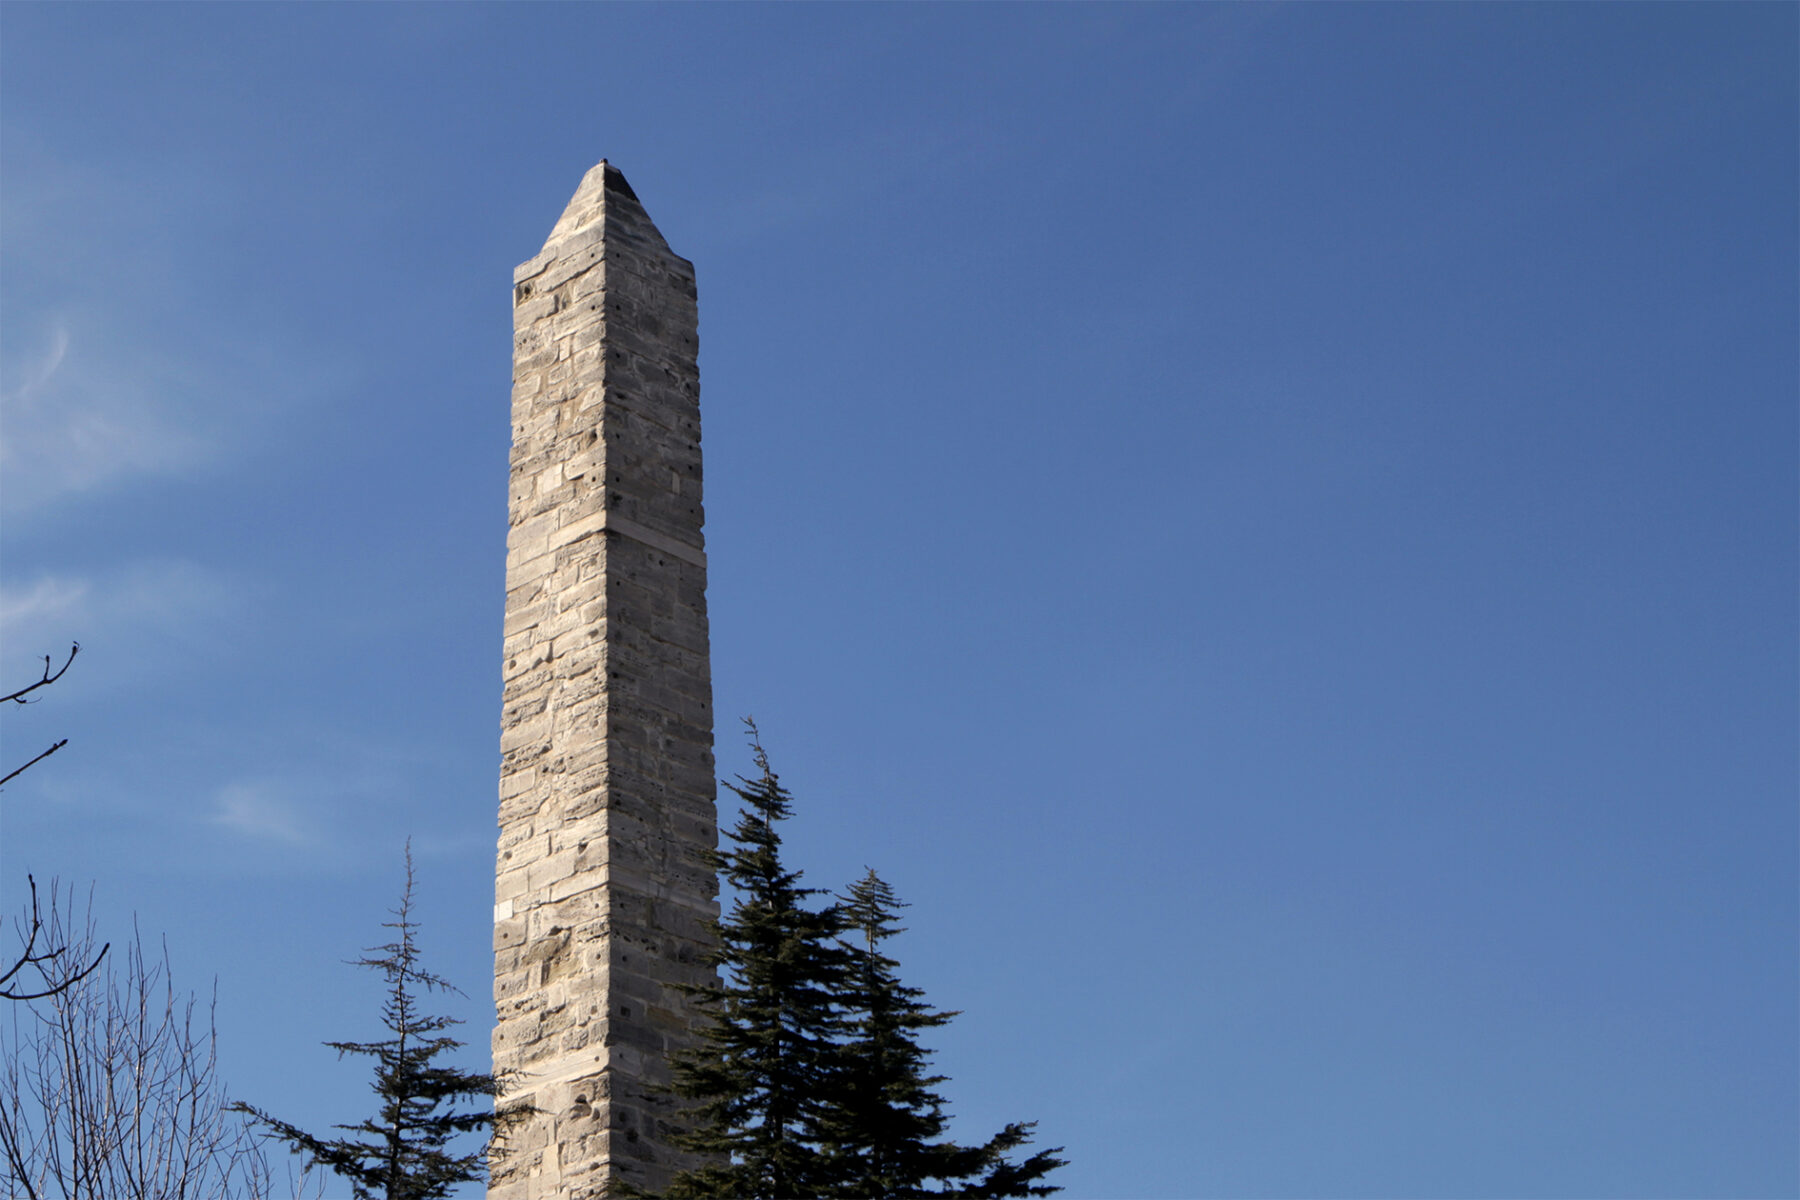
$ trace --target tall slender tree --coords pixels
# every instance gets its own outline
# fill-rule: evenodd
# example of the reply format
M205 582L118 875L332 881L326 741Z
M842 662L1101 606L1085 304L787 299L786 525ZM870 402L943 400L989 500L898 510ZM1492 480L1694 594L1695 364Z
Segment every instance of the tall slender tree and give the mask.
M918 1033L947 1024L956 1013L935 1011L922 1001L923 991L899 983L896 962L882 951L883 942L902 931L895 914L904 905L872 869L841 898L852 960L838 998L846 1011L846 1036L837 1049L835 1100L826 1142L833 1167L834 1196L910 1196L920 1194L929 1180L958 1174L966 1155L960 1148L941 1139L947 1124L941 1096L934 1090L947 1077L930 1073Z
M809 908L808 899L825 893L800 885L801 873L784 867L777 824L791 814L791 798L771 768L752 722L747 722L758 776L728 786L745 802L726 851L714 854L714 865L736 894L729 915L718 923L718 947L712 959L721 973L721 985L695 992L709 1019L700 1049L676 1063L676 1092L695 1103L690 1115L696 1126L677 1140L683 1148L713 1156L713 1164L680 1174L664 1194L671 1198L731 1196L749 1200L773 1200L822 1194L828 1179L821 1151L839 1020L835 1001L848 960L836 939L845 926L836 905Z
M424 1013L421 1002L426 992L458 990L420 966L412 908L414 875L409 843L406 855L406 885L393 920L383 925L396 933L393 941L365 952L354 964L383 972L389 987L381 1018L390 1036L373 1042L327 1042L338 1054L363 1056L374 1059L374 1089L381 1102L376 1115L353 1124L334 1126L350 1136L323 1139L248 1104L237 1105L312 1166L325 1168L347 1181L356 1200L430 1200L448 1195L453 1186L485 1177L485 1145L461 1154L450 1148L451 1140L463 1134L492 1130L499 1119L488 1104L463 1105L498 1094L495 1077L440 1064L437 1060L464 1045L447 1032L458 1020Z

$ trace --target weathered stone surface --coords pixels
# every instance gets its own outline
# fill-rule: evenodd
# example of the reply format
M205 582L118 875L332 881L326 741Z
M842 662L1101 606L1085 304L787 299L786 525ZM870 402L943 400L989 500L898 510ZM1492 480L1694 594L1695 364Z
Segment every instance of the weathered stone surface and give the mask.
M515 345L498 851L495 918L495 1070L509 1080L501 1105L530 1104L538 1112L514 1129L494 1165L488 1194L496 1200L598 1197L620 1179L653 1191L690 1160L671 1146L672 1106L654 1088L670 1079L670 1056L691 1043L695 1016L682 986L711 982L708 922L717 916L717 881L704 856L717 842L698 405L696 294L692 266L671 252L620 173L604 162L588 173L540 252L514 274Z

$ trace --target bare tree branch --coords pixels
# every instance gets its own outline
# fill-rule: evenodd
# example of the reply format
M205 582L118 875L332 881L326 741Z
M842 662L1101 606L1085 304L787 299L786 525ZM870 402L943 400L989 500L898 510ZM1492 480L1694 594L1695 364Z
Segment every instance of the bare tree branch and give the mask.
M75 986L96 970L110 945L104 946L84 966L85 954L65 959L68 948L53 935L44 938L45 949L39 949L40 936L45 935L45 925L39 906L35 879L28 875L31 892L30 917L27 925L14 924L20 931L23 948L16 959L0 973L0 999L22 1002L44 999ZM81 648L73 642L68 657L60 669L52 671L50 657L46 655L43 677L38 681L3 698L19 704L26 704L28 694L57 681L66 673ZM0 787L11 780L68 744L65 737L22 766L0 778ZM29 967L36 971L43 985L32 990L18 977ZM53 886L52 915L54 920L56 899Z
M41 953L36 951L37 940L44 929L34 877L28 874L28 883L31 895L29 921L23 928L24 947L16 961L0 977L0 998L17 1001L29 1001L45 998L75 985L95 971L110 948L110 942L102 946L89 965L70 976L55 973L63 965L57 962L70 950L66 944ZM28 965L36 970L45 986L34 992L18 991L14 980Z
M56 742L43 752L26 763L0 779L0 786L4 785L33 765L54 753L68 743L66 738Z
M80 649L79 643L73 643L67 659L61 668L51 673L51 656L45 656L45 665L43 677L30 685L6 696L0 700L11 701L22 704L29 703L25 698L30 692L56 682L69 668Z
M53 672L51 656L45 656L43 675L41 679L0 699L0 702L11 701L20 704L34 703L28 697L31 692L57 682L71 666L80 649L79 643L73 643L65 663ZM67 744L68 738L57 742L25 764L0 778L1 787L32 766L53 754Z

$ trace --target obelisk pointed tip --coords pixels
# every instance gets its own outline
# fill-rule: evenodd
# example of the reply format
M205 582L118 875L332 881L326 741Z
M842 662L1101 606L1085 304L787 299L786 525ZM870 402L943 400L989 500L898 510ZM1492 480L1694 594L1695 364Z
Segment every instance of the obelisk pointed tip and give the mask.
M621 171L603 158L598 166L604 172L604 184L607 189L618 192L634 200L638 199L635 193Z
M637 196L622 173L606 159L602 159L586 173L546 241L546 245L575 232L600 217L604 195L609 191L637 202Z

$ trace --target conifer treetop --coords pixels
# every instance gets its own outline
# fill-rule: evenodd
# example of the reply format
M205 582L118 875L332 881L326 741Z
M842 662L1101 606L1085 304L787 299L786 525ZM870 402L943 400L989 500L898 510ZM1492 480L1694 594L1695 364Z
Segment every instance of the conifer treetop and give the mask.
M461 993L446 980L420 967L413 915L414 870L409 841L406 852L406 886L386 928L395 931L394 940L369 950L350 964L382 972L389 984L381 1019L389 1036L375 1041L326 1042L341 1058L350 1055L374 1059L374 1090L380 1102L375 1114L358 1122L332 1126L348 1136L321 1138L249 1104L235 1105L309 1162L344 1179L356 1200L438 1200L459 1184L485 1177L485 1147L458 1154L449 1145L459 1135L493 1129L498 1121L490 1106L465 1104L497 1095L499 1086L492 1075L468 1071L436 1061L464 1044L447 1032L459 1020L425 1012L421 1001L428 992Z

